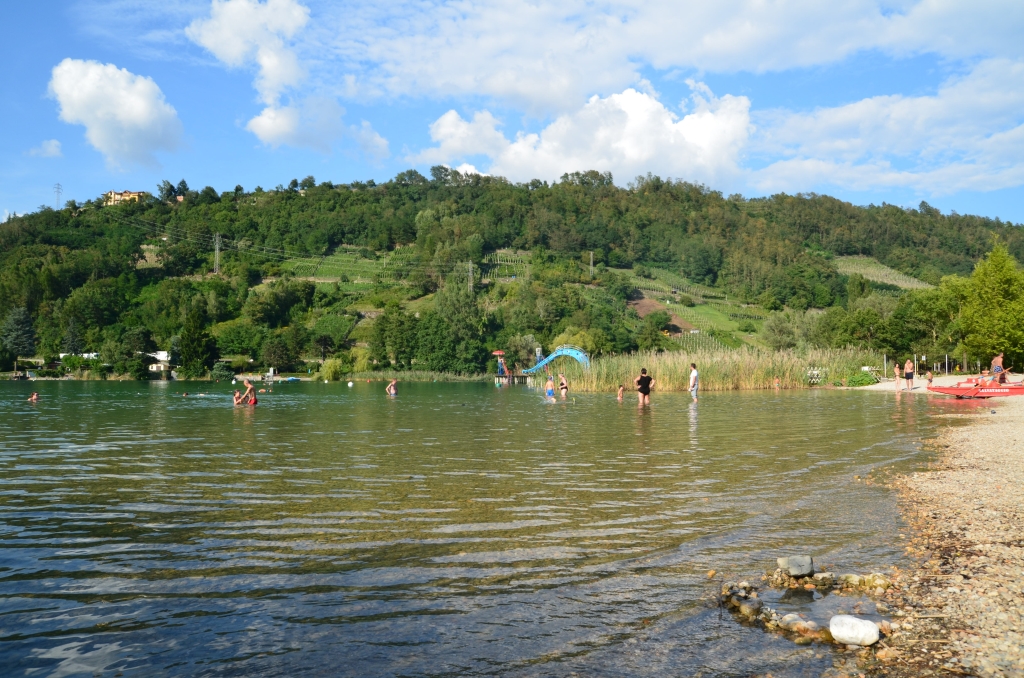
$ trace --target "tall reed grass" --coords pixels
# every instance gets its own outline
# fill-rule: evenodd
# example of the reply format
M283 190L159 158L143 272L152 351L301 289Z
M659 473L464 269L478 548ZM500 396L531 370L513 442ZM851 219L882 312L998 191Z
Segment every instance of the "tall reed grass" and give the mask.
M682 351L660 353L644 352L593 359L589 371L574 361L561 362L552 372L562 371L576 391L615 391L621 383L629 390L633 388L634 380L644 367L656 381L655 391L684 391L688 389L691 362L698 364L701 391L751 390L772 388L777 376L783 389L806 388L810 386L809 371L818 370L821 385L839 382L861 372L861 366L882 366L881 355L858 349L823 349L776 351L745 348L741 349Z
M393 370L386 370L355 372L347 373L322 370L315 376L319 380L328 379L332 381L341 380L363 380L370 379L376 381L397 379L401 382L462 382L489 381L493 379L493 375L484 374L470 375L462 375L453 373L422 370L409 370L405 371Z

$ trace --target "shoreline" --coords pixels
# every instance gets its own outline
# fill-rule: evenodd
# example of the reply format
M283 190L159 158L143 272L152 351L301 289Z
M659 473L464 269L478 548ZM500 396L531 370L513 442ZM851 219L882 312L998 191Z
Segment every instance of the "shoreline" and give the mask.
M933 443L942 451L928 469L895 479L893 486L898 493L901 513L912 529L906 555L916 559L916 565L902 574L899 595L902 605L901 632L888 639L871 674L877 676L965 675L992 676L1024 676L1024 580L1024 434L1018 430L1024 418L1024 399L1001 398L987 401L969 414L953 415L968 418L967 425L947 427Z

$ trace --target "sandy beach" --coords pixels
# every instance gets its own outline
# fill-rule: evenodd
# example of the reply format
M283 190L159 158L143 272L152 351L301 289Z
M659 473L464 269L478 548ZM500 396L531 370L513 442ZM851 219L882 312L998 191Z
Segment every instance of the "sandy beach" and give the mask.
M913 528L907 554L918 559L918 568L903 573L896 606L900 632L887 639L876 656L880 661L873 672L877 675L902 676L953 675L1024 676L1024 508L1024 436L1020 429L1024 416L1024 398L993 399L964 415L967 424L946 429L935 442L942 454L928 470L897 479L896 485L901 495L904 515Z

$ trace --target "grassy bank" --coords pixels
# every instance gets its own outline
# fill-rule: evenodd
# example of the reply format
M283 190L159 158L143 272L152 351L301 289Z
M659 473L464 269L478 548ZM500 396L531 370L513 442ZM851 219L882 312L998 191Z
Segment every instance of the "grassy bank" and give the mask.
M728 350L660 353L647 352L594 359L589 371L573 361L562 362L556 369L564 372L575 390L586 391L614 391L621 383L630 388L643 367L656 379L656 391L682 391L688 388L691 361L698 365L701 389L707 391L772 389L775 377L779 377L781 388L806 388L810 386L809 370L819 370L820 384L824 385L847 379L861 372L861 367L867 365L881 366L881 355L857 349L833 349L777 352L752 348Z

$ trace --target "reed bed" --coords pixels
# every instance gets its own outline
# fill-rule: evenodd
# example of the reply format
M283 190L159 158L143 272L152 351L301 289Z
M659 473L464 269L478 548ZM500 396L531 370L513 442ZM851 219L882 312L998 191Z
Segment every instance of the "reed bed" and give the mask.
M685 391L688 387L691 362L696 363L700 374L700 387L702 391L752 390L773 388L775 377L779 378L782 389L807 388L813 385L811 375L816 372L818 384L825 385L839 382L861 372L861 366L882 366L881 355L858 349L822 349L778 351L744 348L743 349L658 352L644 352L593 359L589 370L574 362L563 361L553 370L565 373L573 389L581 391L615 391L621 383L632 390L634 380L644 367L656 381L656 391Z

